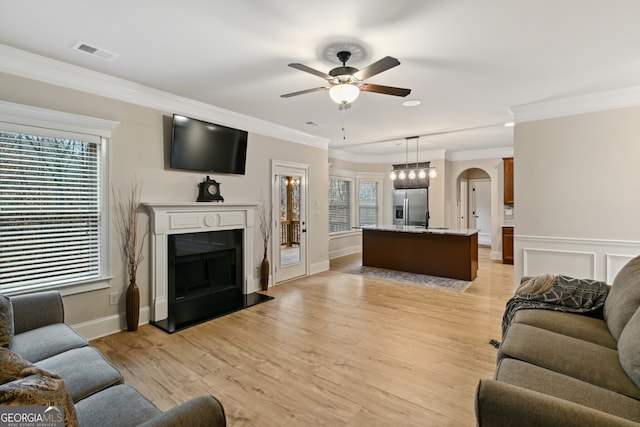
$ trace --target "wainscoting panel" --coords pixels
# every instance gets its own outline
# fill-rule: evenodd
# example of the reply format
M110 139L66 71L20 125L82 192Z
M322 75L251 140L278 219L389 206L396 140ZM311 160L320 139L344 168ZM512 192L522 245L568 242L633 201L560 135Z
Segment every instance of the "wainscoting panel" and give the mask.
M523 248L524 276L534 276L545 273L562 274L577 278L590 277L595 277L596 273L595 268L595 264L596 254L587 252L564 251L556 250Z
M628 255L606 254L606 283L612 284L615 277L622 267L634 257L633 255Z
M532 276L545 273L558 274L563 274L574 277L601 280L611 284L619 271L629 260L640 254L640 242L596 239L584 239L555 237L518 235L514 235L514 286L518 285L522 276Z

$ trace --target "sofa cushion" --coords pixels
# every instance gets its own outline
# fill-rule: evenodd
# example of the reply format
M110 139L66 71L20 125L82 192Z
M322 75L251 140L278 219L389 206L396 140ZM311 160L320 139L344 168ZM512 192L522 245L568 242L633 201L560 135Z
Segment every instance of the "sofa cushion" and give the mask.
M76 403L76 411L80 425L93 426L110 427L129 426L138 425L162 413L159 409L132 387L123 384L111 387L101 392L88 397Z
M623 329L640 305L640 255L627 263L619 272L615 278L604 306L604 318L613 337L618 340Z
M640 422L640 406L637 400L559 373L515 359L502 359L498 365L495 377L496 380L504 382L558 398L573 402L621 417Z
M618 341L618 349L620 362L624 370L635 384L640 388L640 310L639 308L629 321L623 330Z
M17 334L13 338L10 349L14 352L20 354L26 359L34 363L71 349L82 347L88 345L88 341L69 326L63 323L56 323Z
M0 346L7 348L10 346L12 338L14 334L13 311L11 302L8 297L0 294Z
M89 346L70 350L35 363L37 366L42 368L57 375L64 380L72 400L76 402L106 388L124 382L121 373L108 361L104 357L96 348Z
M509 357L532 363L547 369L576 378L585 382L617 392L640 400L640 390L627 375L620 364L617 351L606 347L529 325L518 323L514 323L510 328L500 348L500 358Z
M539 309L525 309L517 312L513 319L513 323L519 323L526 324L587 341L614 349L617 349L617 343L611 334L604 320L584 315Z

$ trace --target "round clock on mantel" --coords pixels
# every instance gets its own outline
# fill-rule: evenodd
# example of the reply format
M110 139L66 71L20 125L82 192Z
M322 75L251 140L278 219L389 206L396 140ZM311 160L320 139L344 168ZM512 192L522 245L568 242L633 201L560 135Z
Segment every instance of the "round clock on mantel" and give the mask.
M220 193L220 183L214 180L211 180L208 175L205 180L199 184L199 195L196 202L209 202L214 201L219 202L223 202L224 200Z

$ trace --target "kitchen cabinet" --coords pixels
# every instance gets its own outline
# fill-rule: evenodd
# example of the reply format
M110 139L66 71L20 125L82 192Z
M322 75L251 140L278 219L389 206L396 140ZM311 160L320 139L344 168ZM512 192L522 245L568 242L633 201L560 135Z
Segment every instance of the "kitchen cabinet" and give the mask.
M514 249L513 245L514 239L514 227L510 226L502 226L502 254L503 264L514 264Z
M503 158L504 182L504 199L503 203L506 205L514 205L514 163L513 158Z

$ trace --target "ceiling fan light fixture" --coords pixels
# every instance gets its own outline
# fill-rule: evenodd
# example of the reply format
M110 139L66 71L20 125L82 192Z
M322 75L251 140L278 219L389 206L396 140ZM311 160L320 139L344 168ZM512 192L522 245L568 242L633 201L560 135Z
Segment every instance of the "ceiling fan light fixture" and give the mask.
M358 98L361 89L357 86L349 83L345 83L343 84L338 84L331 87L329 91L329 95L333 101L339 104L348 104L352 102Z

